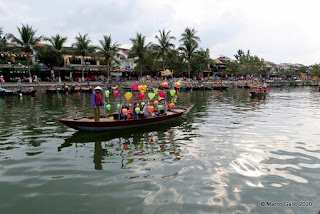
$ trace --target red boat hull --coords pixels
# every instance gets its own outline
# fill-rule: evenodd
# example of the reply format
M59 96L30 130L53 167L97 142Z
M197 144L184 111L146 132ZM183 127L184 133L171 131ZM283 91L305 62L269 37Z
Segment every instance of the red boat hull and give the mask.
M168 111L167 115L157 116L159 117L145 118L140 119L122 120L112 120L105 116L102 116L99 122L95 122L92 117L67 118L57 118L60 122L69 127L77 130L84 131L107 131L112 130L125 129L135 127L145 126L157 124L170 121L180 117L184 114L188 112L194 105L190 105L189 107L185 108L177 108L173 111ZM116 118L118 117L117 113L112 115L108 115Z

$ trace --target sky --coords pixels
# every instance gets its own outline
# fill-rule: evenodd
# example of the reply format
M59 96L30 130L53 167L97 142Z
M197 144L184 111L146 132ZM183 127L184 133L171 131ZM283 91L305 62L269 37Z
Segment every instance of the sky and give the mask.
M170 30L172 36L176 37L174 44L178 46L180 37L186 27L194 28L201 40L200 47L204 49L209 48L211 57L216 58L222 55L233 58L238 49L249 50L254 55L275 63L301 63L305 65L320 63L320 29L319 25L320 17L319 9L320 5L319 0L205 0L84 0L57 0L53 1L45 0L0 0L0 25L5 33L12 33L18 37L18 28L25 24L32 25L37 31L37 36L43 35L48 37L57 34L68 37L67 46L72 45L75 35L88 33L93 45L97 45L104 35L111 35L114 42L120 43L122 48L131 48L130 38L134 38L137 32L141 33L147 37L147 42L156 42L155 36L162 29Z

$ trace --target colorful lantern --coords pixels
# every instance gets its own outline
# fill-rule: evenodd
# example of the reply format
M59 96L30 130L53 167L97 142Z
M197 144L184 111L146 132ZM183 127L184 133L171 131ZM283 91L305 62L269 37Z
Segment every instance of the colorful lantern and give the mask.
M171 109L174 107L174 103L170 103L169 106Z
M125 92L125 97L128 101L132 98L133 94L131 92L127 92L126 94Z
M139 85L137 84L132 84L132 86L133 90L137 90Z
M140 93L137 95L139 100L141 101L143 99L144 95L143 93Z
M148 97L152 100L155 96L155 93L150 93L152 92L148 93Z
M149 106L149 111L152 112L153 112L154 108L153 106Z
M110 94L110 91L108 90L106 91L105 92L105 96L108 98Z
M163 91L161 91L158 93L161 98L163 98L165 96L165 92Z
M109 104L108 105L107 103L106 108L108 111L111 109L111 105Z
M139 106L138 108L137 106L135 109L136 114L139 114L140 110Z
M167 82L163 82L161 85L163 86L161 87L167 87L168 85L168 83Z
M119 95L119 93L116 89L114 92L114 96L117 98Z
M125 115L126 115L128 110L125 108L122 109L122 114Z
M143 91L141 92L146 92L147 90L147 85L143 85L142 88L143 86Z
M144 86L140 85L139 84L138 89L140 92L143 92L143 87Z
M176 92L173 88L171 91L170 89L170 92L171 96L174 96Z
M163 107L162 105L158 105L159 112L160 111L164 108Z
M181 83L177 82L175 82L174 87L176 88L180 88L181 87Z
M154 102L155 107L157 104L158 106L158 101L156 99Z

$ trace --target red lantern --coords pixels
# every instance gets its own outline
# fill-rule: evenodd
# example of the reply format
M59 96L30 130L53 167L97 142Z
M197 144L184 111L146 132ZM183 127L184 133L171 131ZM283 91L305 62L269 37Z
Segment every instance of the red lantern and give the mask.
M144 95L143 93L140 93L137 95L139 100L141 101L143 99Z
M164 91L160 91L158 94L162 99L165 95L165 92Z

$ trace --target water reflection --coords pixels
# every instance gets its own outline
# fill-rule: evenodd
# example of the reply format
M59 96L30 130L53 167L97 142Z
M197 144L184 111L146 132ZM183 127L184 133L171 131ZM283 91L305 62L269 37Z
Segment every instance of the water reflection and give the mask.
M104 165L110 163L115 163L109 160L113 157L121 158L121 168L123 169L130 168L130 164L140 161L149 161L150 156L160 154L159 159L162 160L177 161L181 159L180 150L181 145L175 142L175 126L183 127L182 120L177 120L172 123L159 127L159 126L140 129L133 129L129 131L117 131L105 133L79 132L74 133L72 136L65 139L63 144L58 147L58 152L63 152L63 149L69 147L73 146L77 149L78 147L87 143L94 143L94 151L93 158L94 168L97 170L102 170ZM115 161L119 163L119 160Z

